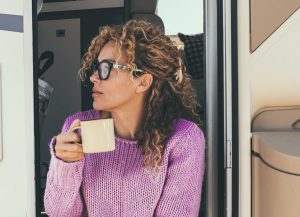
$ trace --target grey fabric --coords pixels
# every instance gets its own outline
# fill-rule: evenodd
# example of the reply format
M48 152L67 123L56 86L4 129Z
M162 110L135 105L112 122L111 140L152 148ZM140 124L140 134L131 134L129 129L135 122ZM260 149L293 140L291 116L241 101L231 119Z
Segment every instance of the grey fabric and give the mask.
M161 18L155 14L134 14L133 16L132 14L132 19L139 20L143 20L159 27L164 34L165 32L164 24Z
M130 12L131 14L138 13L145 13L154 14L157 6L158 0L130 0Z

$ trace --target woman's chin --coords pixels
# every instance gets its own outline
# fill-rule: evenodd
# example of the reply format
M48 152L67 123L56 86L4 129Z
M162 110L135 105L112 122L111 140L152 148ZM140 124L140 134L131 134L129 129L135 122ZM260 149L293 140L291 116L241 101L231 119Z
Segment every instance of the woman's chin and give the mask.
M107 108L109 107L103 106L103 104L100 105L96 103L95 102L94 100L93 105L93 109L99 111L111 112L111 109Z
M94 100L93 105L94 110L96 110L100 111L101 110L102 111L106 109L104 107L99 105L96 103L95 102Z

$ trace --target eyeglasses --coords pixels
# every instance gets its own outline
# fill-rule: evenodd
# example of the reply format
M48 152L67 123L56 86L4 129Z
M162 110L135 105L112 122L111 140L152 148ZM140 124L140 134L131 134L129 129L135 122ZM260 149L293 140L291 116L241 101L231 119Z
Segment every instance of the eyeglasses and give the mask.
M111 61L107 60L102 60L100 63L97 59L95 60L94 60L91 66L91 70L93 74L96 70L98 73L98 75L101 80L106 80L109 78L111 70L114 68L117 69L130 70L128 66L112 63ZM136 70L133 70L135 76L137 76L141 73L143 73L143 70L139 69L134 69Z

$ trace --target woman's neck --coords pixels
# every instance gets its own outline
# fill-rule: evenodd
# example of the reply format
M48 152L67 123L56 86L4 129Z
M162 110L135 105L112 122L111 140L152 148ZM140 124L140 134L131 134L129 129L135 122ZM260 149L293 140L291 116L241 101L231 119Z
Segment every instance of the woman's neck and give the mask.
M112 112L111 115L114 121L115 132L118 137L129 140L133 140L137 139L135 137L136 133L140 127L143 113L143 107L139 106L137 110L137 106L133 109L124 110L116 112Z

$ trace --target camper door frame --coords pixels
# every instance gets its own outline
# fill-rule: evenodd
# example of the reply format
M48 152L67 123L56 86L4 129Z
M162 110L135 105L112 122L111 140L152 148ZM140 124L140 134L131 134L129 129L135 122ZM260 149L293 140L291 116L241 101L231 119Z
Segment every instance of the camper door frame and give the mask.
M234 216L238 217L239 211L239 153L238 140L239 136L238 119L238 62L237 13L237 0L227 1L223 5L223 1L219 0L213 1L205 0L205 27L206 69L206 115L207 133L206 137L207 143L207 196L206 217L229 217Z

